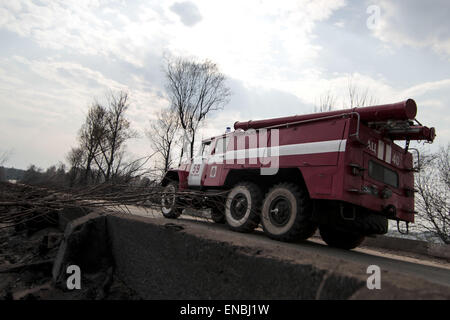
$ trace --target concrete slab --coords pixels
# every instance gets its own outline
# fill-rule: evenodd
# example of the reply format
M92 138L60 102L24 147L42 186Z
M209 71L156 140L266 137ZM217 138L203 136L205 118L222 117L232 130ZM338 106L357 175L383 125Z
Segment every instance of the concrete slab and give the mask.
M146 299L348 299L352 298L367 299L401 299L405 298L432 299L450 299L450 270L443 269L368 255L363 253L336 249L310 242L290 244L273 241L257 233L251 234L242 234L229 231L225 226L187 219L170 220L156 217L152 218L119 214L107 216L107 227L117 274L131 287ZM382 290L370 290L365 286L368 277L367 268L371 264L379 265L382 271Z

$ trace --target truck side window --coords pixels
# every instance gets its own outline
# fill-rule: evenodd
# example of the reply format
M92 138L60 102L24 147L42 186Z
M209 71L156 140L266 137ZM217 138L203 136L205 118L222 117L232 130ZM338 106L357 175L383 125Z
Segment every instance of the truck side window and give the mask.
M378 181L392 186L396 188L398 188L399 184L399 180L397 172L386 167L371 160L369 162L369 176L374 179Z

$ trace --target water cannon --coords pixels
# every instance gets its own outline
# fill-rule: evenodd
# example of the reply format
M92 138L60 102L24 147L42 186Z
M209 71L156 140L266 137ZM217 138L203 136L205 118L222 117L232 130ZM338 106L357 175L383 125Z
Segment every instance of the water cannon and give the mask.
M361 122L372 127L376 127L376 129L386 134L394 140L424 140L432 142L436 136L434 128L429 128L421 125L415 126L414 122L417 112L417 107L416 102L412 99L397 103L355 108L317 113L253 121L237 122L234 125L235 130L241 129L245 131L251 129L270 129L288 125L292 125L344 116L349 116L356 115Z
M393 140L425 140L429 142L433 142L436 136L435 129L434 127L430 128L423 126L411 126L407 128L394 128L386 130L387 135Z

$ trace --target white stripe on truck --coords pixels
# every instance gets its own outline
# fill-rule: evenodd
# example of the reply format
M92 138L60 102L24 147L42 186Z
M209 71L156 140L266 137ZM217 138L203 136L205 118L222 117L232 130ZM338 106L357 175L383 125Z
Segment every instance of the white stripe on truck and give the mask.
M324 141L307 143L284 145L278 147L274 146L269 147L270 151L270 156L274 157L279 156L304 155L337 152L345 152L347 140L331 140L329 141ZM268 148L252 148L250 149L236 150L214 155L209 158L209 163L236 160L240 159L259 158L269 157Z

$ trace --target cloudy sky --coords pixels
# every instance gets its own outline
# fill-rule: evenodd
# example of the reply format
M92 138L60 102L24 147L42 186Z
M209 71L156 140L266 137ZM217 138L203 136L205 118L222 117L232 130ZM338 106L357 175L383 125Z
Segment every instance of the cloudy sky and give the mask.
M135 128L142 132L156 111L169 105L164 92L163 62L165 56L181 56L214 60L227 77L233 96L224 111L211 117L202 132L203 137L221 133L236 121L312 112L321 95L331 91L337 98L337 108L345 104L345 93L350 78L362 90L368 89L383 104L414 98L419 106L418 119L427 126L436 126L438 137L434 145L443 145L450 142L450 4L447 0L372 0L366 1L334 0L247 0L243 1L193 0L189 1L115 0L0 0L0 150L13 150L8 165L23 169L32 163L44 168L63 160L70 147L75 145L77 133L94 98L101 100L108 90L128 90L132 101L129 118ZM143 135L128 146L130 157L151 153Z

